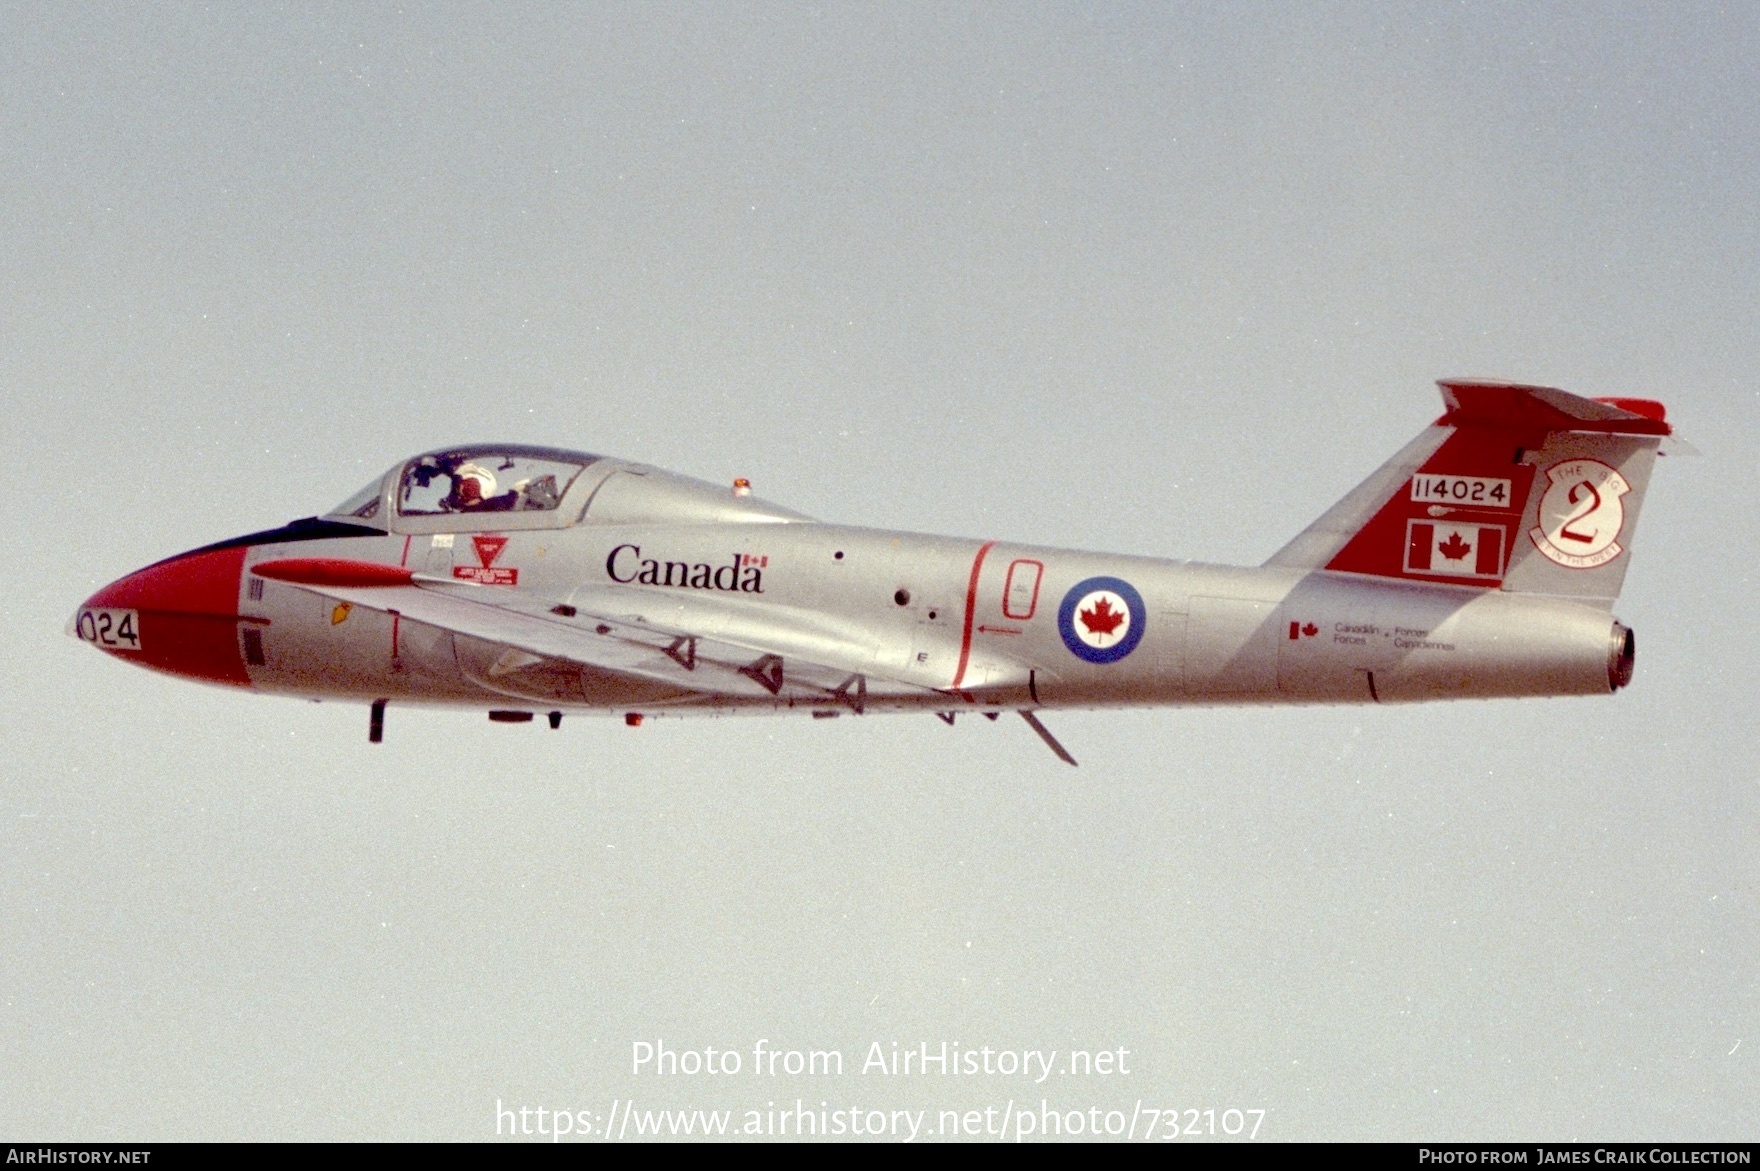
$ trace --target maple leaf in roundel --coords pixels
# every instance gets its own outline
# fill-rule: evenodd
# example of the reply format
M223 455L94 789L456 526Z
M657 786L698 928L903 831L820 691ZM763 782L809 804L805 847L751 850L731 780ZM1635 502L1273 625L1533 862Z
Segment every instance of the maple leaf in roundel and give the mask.
M1096 635L1110 635L1123 624L1127 616L1128 611L1114 611L1108 598L1102 597L1090 608L1079 612L1080 619L1089 632Z
M1436 549L1449 559L1458 561L1464 558L1472 549L1471 545L1463 541L1458 531L1450 534L1449 540L1438 545Z

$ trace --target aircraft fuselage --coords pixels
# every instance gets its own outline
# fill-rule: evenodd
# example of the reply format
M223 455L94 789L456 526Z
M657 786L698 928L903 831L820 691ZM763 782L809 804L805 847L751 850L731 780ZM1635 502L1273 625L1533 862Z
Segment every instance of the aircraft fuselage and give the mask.
M734 642L777 647L778 629L788 632L781 658L868 660L873 675L917 684L927 693L869 697L869 710L958 710L963 707L1083 707L1290 702L1340 703L1551 694L1605 694L1616 686L1625 633L1602 609L1573 600L1372 579L1325 571L1228 567L813 523L583 527L557 531L364 536L254 545L194 556L223 580L209 592L210 613L181 621L210 628L198 662L208 678L272 693L440 703L685 713L801 707L838 711L838 703L792 694L713 695L574 665L538 664L499 672L504 646L252 575L252 567L293 557L372 562L452 579L476 596L519 593L526 607L561 625L592 621L567 614L584 591L617 590L618 616ZM113 653L183 673L190 662L154 662L155 621L178 621L149 602L139 620L142 650L112 646ZM1118 623L1110 637L1087 628L1081 597L1096 592L1121 598L1102 616Z

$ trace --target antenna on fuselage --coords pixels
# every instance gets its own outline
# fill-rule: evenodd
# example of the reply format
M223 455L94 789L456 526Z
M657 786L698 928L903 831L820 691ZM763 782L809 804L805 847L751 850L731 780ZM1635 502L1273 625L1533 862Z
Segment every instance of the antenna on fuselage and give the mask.
M1072 766L1077 766L1077 762L1073 757L1036 716L1031 710L1021 709L1017 712L1033 730L1059 758Z

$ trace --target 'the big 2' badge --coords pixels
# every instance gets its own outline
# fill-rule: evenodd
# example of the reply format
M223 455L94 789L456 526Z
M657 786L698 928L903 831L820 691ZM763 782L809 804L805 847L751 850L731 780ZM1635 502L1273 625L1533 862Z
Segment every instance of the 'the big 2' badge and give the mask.
M1580 458L1562 462L1547 470L1549 482L1539 506L1538 524L1530 531L1530 538L1542 554L1559 565L1575 569L1591 569L1610 562L1624 550L1617 541L1624 519L1622 497L1632 489L1618 470L1595 459Z

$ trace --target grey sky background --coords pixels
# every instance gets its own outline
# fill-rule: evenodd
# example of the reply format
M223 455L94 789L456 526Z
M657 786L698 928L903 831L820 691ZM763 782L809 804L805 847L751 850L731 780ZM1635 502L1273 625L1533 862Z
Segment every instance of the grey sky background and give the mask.
M610 1105L758 1108L771 1101L936 1109L1016 1104L1266 1108L1265 1138L1749 1138L1760 1132L1760 794L1753 742L1760 341L1760 9L1677 5L724 6L8 5L0 9L0 392L11 474L0 661L0 1134L26 1138L493 1138L496 1102L604 1113ZM1639 632L1637 680L1617 698L1375 708L1050 714L1082 768L1061 766L1018 721L764 720L491 727L478 713L391 710L386 744L366 745L364 708L237 695L126 669L61 634L92 588L171 552L327 509L413 450L497 438L612 452L718 481L746 474L765 497L838 521L1244 564L1259 563L1437 414L1436 377L1507 376L1590 394L1660 397L1701 456L1658 466L1618 614ZM1131 1074L1107 1079L885 1079L856 1073L870 1041L1132 1051ZM631 1077L632 1041L841 1049L843 1079Z

